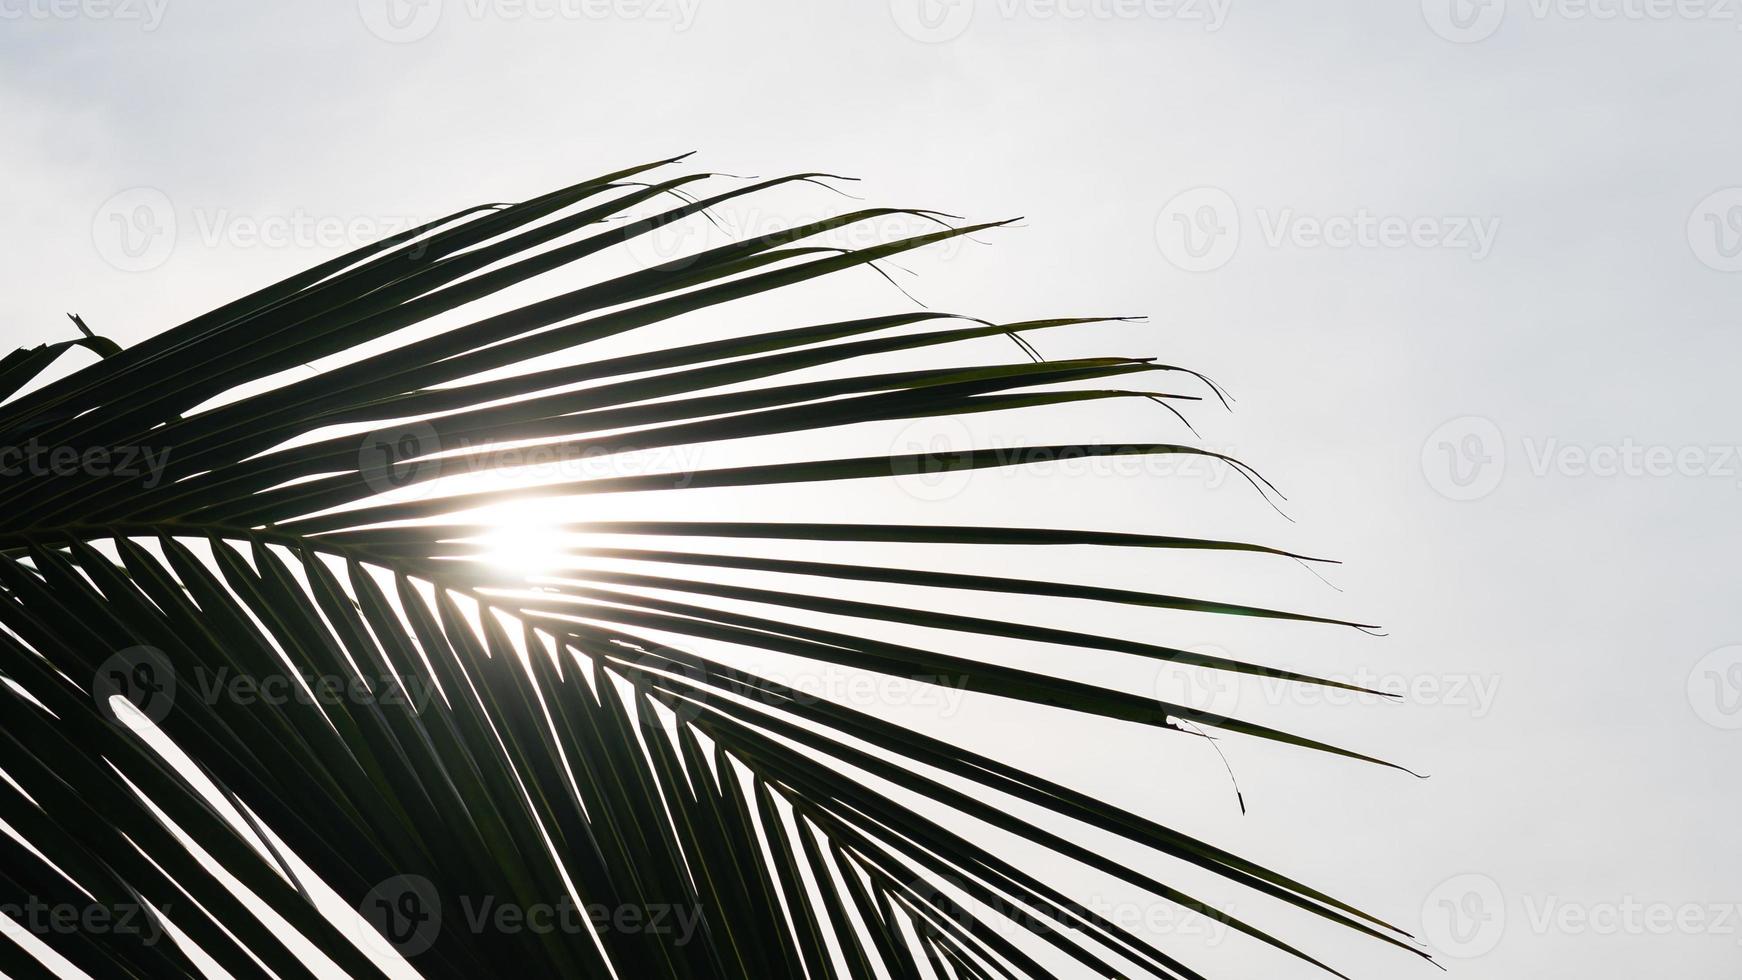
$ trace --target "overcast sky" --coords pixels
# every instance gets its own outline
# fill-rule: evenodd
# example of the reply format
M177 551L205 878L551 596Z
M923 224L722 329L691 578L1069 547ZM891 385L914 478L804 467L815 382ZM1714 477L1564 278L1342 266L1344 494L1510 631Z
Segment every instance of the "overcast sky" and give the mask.
M1337 704L1257 684L1196 692L1258 720L1386 756L1431 780L1237 739L1223 742L1252 812L1239 816L1220 763L1196 740L975 703L902 709L923 722L1289 872L1424 936L1459 978L1735 977L1742 964L1742 853L1734 831L1742 789L1742 509L1742 125L1742 19L1734 3L1504 0L1290 4L1249 0L420 0L247 5L204 0L0 0L1 337L7 347L69 337L66 310L127 345L321 257L468 203L520 198L594 173L697 148L700 166L743 175L814 169L853 175L872 203L933 207L974 218L1026 217L1024 225L913 263L904 285L931 306L1003 318L1081 313L1148 314L1149 321L1035 338L1046 355L1147 355L1207 371L1237 396L1236 411L1196 410L1206 444L1240 454L1283 487L1289 523L1224 472L1091 474L1074 485L986 473L939 499L888 500L892 513L1252 538L1342 559L1323 583L1294 563L1171 557L1061 560L1057 574L1275 604L1384 624L1388 634L1096 611L1124 633L1407 690L1410 704ZM1316 974L1085 876L1071 881L1211 975L1289 978ZM980 439L1178 437L1163 416L1125 407L1069 413L1043 427L1015 417L974 421ZM1362 979L1438 975L1409 957L1284 917L1280 928ZM1179 681L1140 664L1009 655L1106 683L1177 697ZM750 228L842 204L815 191L736 213ZM879 282L854 283L853 292L892 306ZM794 505L847 520L825 500Z

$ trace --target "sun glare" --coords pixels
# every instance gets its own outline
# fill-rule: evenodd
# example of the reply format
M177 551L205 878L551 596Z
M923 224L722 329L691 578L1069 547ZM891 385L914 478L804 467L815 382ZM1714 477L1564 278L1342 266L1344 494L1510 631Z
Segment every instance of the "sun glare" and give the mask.
M479 540L483 549L482 560L501 569L525 575L546 575L554 572L563 566L562 534L555 526L535 516L502 513L494 516L492 521L496 526Z

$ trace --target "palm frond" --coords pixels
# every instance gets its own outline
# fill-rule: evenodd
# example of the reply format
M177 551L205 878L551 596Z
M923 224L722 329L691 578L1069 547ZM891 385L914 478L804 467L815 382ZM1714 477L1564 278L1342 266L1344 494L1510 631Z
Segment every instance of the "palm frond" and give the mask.
M1151 385L1200 376L1147 358L1025 359L872 371L862 361L1082 326L1095 317L999 323L930 311L885 314L614 353L606 342L993 227L922 210L865 208L595 278L527 303L522 288L744 196L829 176L803 173L705 194L715 175L652 176L682 157L606 174L518 204L473 207L322 264L125 349L90 338L17 352L0 362L0 444L32 456L0 489L0 699L8 701L0 778L4 893L48 906L132 912L141 929L30 929L47 948L93 976L199 976L207 958L234 976L395 975L468 978L515 967L557 977L979 978L1052 975L1052 957L1099 976L1199 977L1179 960L985 843L975 828L992 828L1323 966L1296 945L1022 813L1043 810L1088 834L1127 841L1339 926L1418 953L1398 929L1303 883L1041 776L859 708L804 692L756 665L772 657L927 683L1181 733L1210 728L1377 762L1297 733L969 654L990 638L1305 684L1350 685L1150 641L964 612L955 597L1063 598L1112 606L1357 626L1341 620L1217 600L1050 580L1042 554L1049 548L1240 552L1256 560L1303 557L1253 543L1101 530L902 523L674 519L662 500L698 489L823 485L1096 456L1180 456L1226 460L1264 494L1269 485L1238 461L1185 443L1071 444L834 456L478 487L534 457L562 464L809 432L846 445L855 426L1126 399L1196 399ZM513 569L489 560L489 510L570 500L550 534L560 569ZM814 243L834 231L895 216L935 223L938 229L857 249ZM925 564L915 546L998 549L1011 575L949 573ZM583 500L653 493L649 519L584 518ZM76 344L105 357L47 384L41 372ZM22 977L42 968L0 940L0 970ZM909 564L874 563L866 546L909 545ZM880 637L879 624L927 637L922 646Z

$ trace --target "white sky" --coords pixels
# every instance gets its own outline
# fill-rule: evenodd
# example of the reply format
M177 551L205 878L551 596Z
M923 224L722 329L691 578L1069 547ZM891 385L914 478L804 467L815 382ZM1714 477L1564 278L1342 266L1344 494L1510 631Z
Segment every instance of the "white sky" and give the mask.
M1742 697L1738 493L1741 209L1742 187L1742 21L1719 3L1660 18L1645 2L1447 4L953 0L922 11L905 1L431 0L395 21L370 0L261 7L196 0L0 0L1 338L5 346L69 337L68 310L126 345L364 238L477 201L517 199L593 173L696 148L699 166L759 175L811 168L855 175L870 203L934 207L977 219L1026 215L1025 226L911 265L927 305L996 317L1143 312L1151 321L1034 338L1047 355L1131 354L1202 368L1235 391L1237 412L1195 411L1206 442L1252 462L1290 494L1287 523L1243 485L1198 475L1098 477L1072 484L983 473L947 502L878 497L892 518L1016 521L1250 538L1342 559L1331 590L1292 563L1169 556L1058 559L1057 573L1383 622L1384 640L1336 629L1094 610L1123 634L1416 690L1416 705L1324 705L1253 685L1222 695L1252 719L1376 753L1432 775L1430 781L1247 741L1224 740L1252 813L1238 817L1219 762L1194 740L969 702L945 718L913 718L1298 876L1437 942L1454 977L1733 977L1742 957L1742 851L1735 846ZM1177 437L1160 412L1121 406L974 421L983 439ZM1214 976L1313 977L1311 970L1185 924L1171 938L1187 962ZM1360 978L1438 975L1407 957L1288 918L1281 930ZM1178 694L1142 663L998 650L1105 684ZM165 200L176 228L138 256L121 249L113 218ZM871 280L771 303L788 327L819 297L902 305ZM750 225L848 204L819 191L778 196L739 217ZM1139 897L1084 876L1079 887L1123 915L1143 914ZM784 515L837 517L846 496L791 503ZM1322 238L1370 219L1380 239L1332 248ZM1210 242L1182 240L1180 222L1240 230Z

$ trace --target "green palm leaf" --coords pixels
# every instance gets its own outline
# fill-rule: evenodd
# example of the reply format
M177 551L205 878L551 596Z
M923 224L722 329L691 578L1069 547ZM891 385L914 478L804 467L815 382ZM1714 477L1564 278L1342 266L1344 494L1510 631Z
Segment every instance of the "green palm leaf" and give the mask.
M1396 928L1287 876L1000 760L784 683L762 665L779 659L917 681L1182 733L1211 728L1374 761L1305 736L966 653L990 637L1315 685L1341 683L1132 638L961 611L955 597L1053 597L1116 606L1356 625L1224 601L1049 580L1045 549L1155 549L1301 557L1250 543L1098 530L840 521L673 520L666 502L687 490L835 484L1093 456L1172 455L1225 459L1265 494L1269 486L1235 461L1187 444L1074 444L815 458L486 485L534 456L561 464L807 433L845 444L855 425L1119 400L1197 398L1153 386L1198 375L1144 358L1024 359L871 372L864 359L891 354L932 357L982 339L1077 327L1091 318L998 323L921 310L617 352L633 333L976 232L934 212L869 208L602 276L528 302L524 290L556 271L621 254L661 228L742 196L827 175L802 174L697 197L709 174L653 179L669 160L601 176L523 203L472 208L313 268L123 350L96 337L19 351L0 362L0 441L21 462L0 489L0 698L7 702L0 800L5 895L132 916L139 928L31 929L34 944L94 976L198 976L209 962L234 975L491 976L507 967L577 977L1038 978L1058 956L1095 975L1195 977L1200 974L978 839L990 826L1318 964L1306 951L1010 807L1019 800L1091 833L1135 843L1287 906L1416 953ZM490 561L490 510L567 500L548 535L561 567L529 570ZM814 244L828 233L892 215L936 222L938 230L854 250ZM926 548L1000 549L1011 575L967 575L929 567ZM589 501L651 493L651 519L588 518ZM43 971L27 948L0 940L0 970L21 977ZM77 344L103 358L46 384L43 373ZM891 566L854 550L893 543L914 557ZM896 643L878 624L929 639Z

